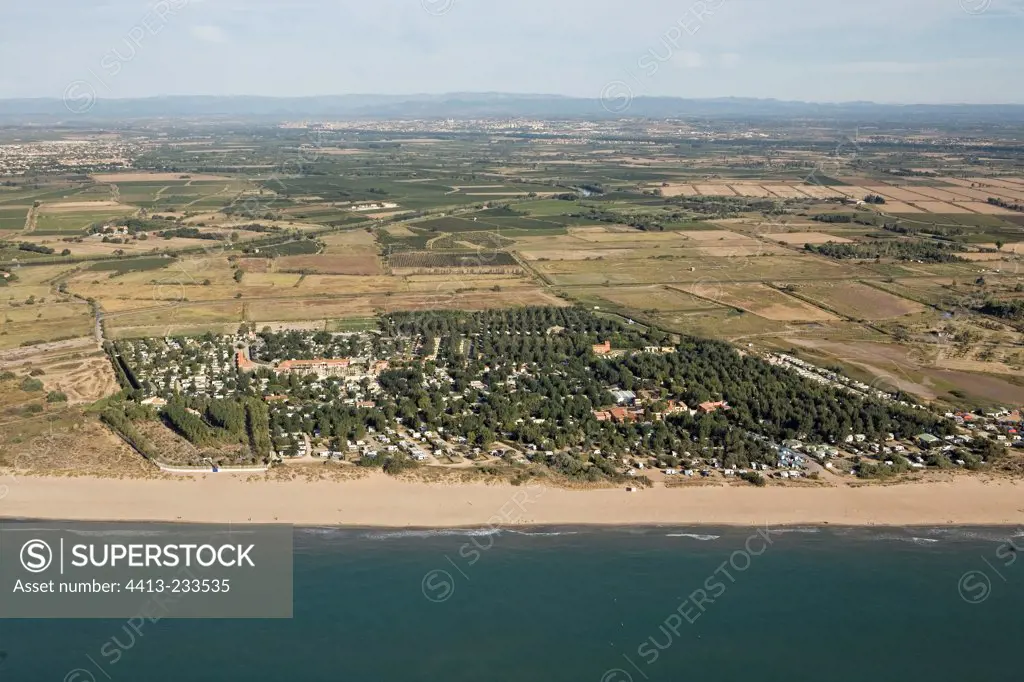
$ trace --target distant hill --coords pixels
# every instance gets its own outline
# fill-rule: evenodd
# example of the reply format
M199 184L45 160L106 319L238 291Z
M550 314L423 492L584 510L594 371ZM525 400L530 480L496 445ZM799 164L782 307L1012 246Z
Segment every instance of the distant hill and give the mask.
M668 97L640 97L630 100L611 92L608 100L559 96L488 93L455 93L439 95L349 95L283 98L255 96L174 96L131 99L91 99L81 90L66 105L61 99L0 99L0 123L78 123L101 120L216 118L271 120L303 118L326 119L391 118L475 118L512 117L608 119L632 117L655 118L705 118L745 120L768 119L795 119L924 123L993 124L1024 123L1024 105L891 105L859 101L835 104L743 98L691 99Z

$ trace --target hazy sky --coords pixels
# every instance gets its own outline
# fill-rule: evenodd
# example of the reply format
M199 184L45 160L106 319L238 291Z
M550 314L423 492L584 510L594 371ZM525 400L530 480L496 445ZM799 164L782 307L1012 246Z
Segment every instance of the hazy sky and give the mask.
M1024 0L359 0L0 0L0 97L61 97L70 87L76 92L92 89L101 98L180 94L255 94L288 96L321 94L486 91L565 94L595 98L628 89L631 94L694 97L739 96L834 101L1024 103Z

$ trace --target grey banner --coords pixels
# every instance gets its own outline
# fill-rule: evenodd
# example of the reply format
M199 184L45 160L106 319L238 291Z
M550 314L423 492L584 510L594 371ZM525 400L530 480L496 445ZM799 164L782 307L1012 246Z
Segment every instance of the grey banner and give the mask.
M7 522L0 525L0 618L136 618L154 620L169 618L292 618L293 560L292 528L288 526L189 526L165 524L98 524Z

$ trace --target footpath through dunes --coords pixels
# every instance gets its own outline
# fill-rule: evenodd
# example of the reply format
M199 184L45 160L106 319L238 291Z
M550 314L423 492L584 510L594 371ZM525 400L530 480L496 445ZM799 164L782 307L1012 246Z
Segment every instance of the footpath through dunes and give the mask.
M374 474L348 481L269 480L262 475L228 477L212 474L184 479L39 478L20 476L4 502L3 515L9 518L190 522L197 523L286 523L316 525L402 527L439 527L482 526L494 523L494 515L518 501L524 511L515 518L516 525L598 524L607 525L684 524L764 526L823 524L859 526L968 525L1011 525L1024 523L1024 482L959 475L931 482L887 485L793 487L730 485L646 489L632 494L620 488L581 491L552 488L485 484L431 484Z

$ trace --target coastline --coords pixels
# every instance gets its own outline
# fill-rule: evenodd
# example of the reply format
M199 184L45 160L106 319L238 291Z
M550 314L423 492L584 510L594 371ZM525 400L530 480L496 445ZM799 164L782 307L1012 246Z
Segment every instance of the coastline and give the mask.
M629 494L621 488L581 491L556 488L477 483L443 484L405 481L379 474L348 481L267 481L259 477L223 477L211 474L186 480L22 477L5 482L6 494L0 500L0 520L108 521L200 523L285 523L303 526L399 528L523 527L569 525L620 526L655 525L713 526L812 525L863 526L997 526L1024 525L1024 481L955 477L944 481L853 487L751 487L709 486L686 488L654 488Z

